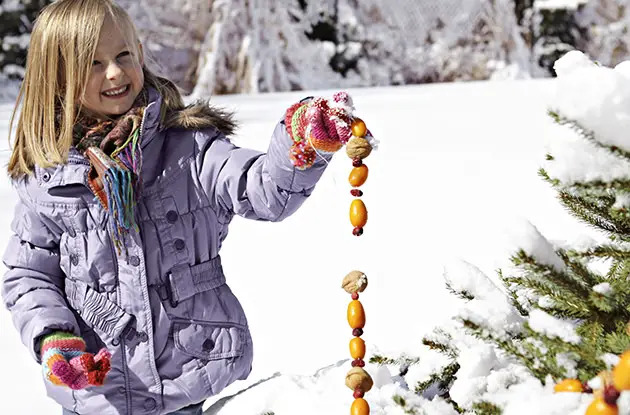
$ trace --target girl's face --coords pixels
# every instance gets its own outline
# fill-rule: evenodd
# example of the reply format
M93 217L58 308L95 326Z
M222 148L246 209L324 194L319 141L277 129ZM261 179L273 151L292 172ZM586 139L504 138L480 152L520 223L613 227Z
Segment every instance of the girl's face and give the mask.
M126 30L113 22L111 18L106 17L100 35L86 89L83 95L81 102L85 108L99 116L115 116L120 115L128 111L143 87L144 77L142 69L143 61L141 45L134 43L132 35L124 36L131 30Z

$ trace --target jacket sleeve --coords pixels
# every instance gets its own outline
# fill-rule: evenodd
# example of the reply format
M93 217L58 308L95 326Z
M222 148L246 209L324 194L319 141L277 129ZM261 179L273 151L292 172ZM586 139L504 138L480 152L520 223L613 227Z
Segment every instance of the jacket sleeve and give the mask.
M24 189L17 188L20 199L16 207L14 218L11 225L12 233L4 254L3 261L8 270L2 279L1 291L3 302L11 313L14 324L20 333L23 342L29 349L35 359L39 362L40 338L53 331L60 330L80 335L75 316L69 308L65 298L63 273L59 264L59 240L38 214Z
M207 138L201 146L197 159L198 174L202 185L211 201L217 205L221 210L247 218L268 221L281 221L296 211L311 193L333 155L319 154L313 166L304 170L297 169L289 158L289 150L293 143L285 129L284 122L279 122L273 132L267 153L245 148L239 148L232 143L221 133L215 131L214 137ZM206 129L197 134L208 134Z

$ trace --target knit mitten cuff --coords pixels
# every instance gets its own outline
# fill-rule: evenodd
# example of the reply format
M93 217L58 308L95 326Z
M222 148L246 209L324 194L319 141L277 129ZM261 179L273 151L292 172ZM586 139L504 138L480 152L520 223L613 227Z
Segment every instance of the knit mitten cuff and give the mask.
M85 342L82 338L66 332L53 332L53 333L43 336L41 340L41 353L42 359L48 350L53 348L67 350L74 350L83 352L86 350L86 346Z
M76 390L92 386L102 385L111 367L111 355L104 347L95 355L85 352L86 346L85 341L80 337L64 332L55 332L42 338L42 366L45 377L52 383L56 385L69 387Z

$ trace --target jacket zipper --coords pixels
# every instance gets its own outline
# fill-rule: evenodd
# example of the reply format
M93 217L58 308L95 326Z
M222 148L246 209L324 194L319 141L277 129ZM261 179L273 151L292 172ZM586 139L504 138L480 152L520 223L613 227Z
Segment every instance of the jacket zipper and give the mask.
M126 357L125 342L124 336L121 333L120 338L121 355L125 384L125 393L127 408L127 414L132 414L131 409L131 395L129 377L129 370ZM119 307L120 305L121 290L119 278L118 265L118 258L112 242L110 244L112 252L115 262L117 282L117 297L116 302ZM157 385L161 387L159 380L159 375L157 375L157 370L154 362L149 362ZM140 142L141 142L146 111L144 112L140 127ZM146 288L146 284L142 284L143 296L148 299L148 291ZM83 160L78 161L83 163ZM89 162L87 162L88 166Z
M142 271L141 284L142 294L146 301L145 306L150 303L150 296L149 296L145 262L144 261L144 255L139 255L141 269ZM156 387L162 392L162 385L156 365L154 355L149 361L149 365L151 369ZM150 354L154 346L152 341L153 331L152 313L149 305L148 313L145 314L149 316L147 327L145 329L149 339L148 343L150 343ZM145 109L140 126L139 142L142 147L144 127L148 106ZM139 246L140 250L142 250L143 246ZM137 208L134 213L137 214ZM138 174L142 174L141 170Z
M131 395L129 379L129 375L127 363L126 358L126 354L124 337L121 333L120 337L120 341L119 345L121 349L121 357L123 364L123 372L125 384L125 394L127 409L127 414L132 415L131 406Z
M119 294L120 296L119 289L120 287L119 274L118 257L116 251L114 247L114 244L110 233L108 231L109 243L112 254L113 260L114 261L115 275L117 287L117 293L116 304L119 305Z

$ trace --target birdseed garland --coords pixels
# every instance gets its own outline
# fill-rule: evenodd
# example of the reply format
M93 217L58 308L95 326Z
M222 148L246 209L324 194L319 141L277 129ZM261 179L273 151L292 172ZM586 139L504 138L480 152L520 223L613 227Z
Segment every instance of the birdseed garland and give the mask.
M289 152L289 157L295 167L301 171L311 167L315 163L318 154L331 154L337 151L345 144L346 154L351 158L353 167L348 178L350 184L353 188L350 193L356 198L350 203L350 221L353 227L353 234L359 236L363 234L363 229L367 222L368 214L365 204L360 198L364 194L359 188L365 183L368 177L368 167L362 161L377 149L378 143L367 128L364 121L353 115L354 108L352 99L347 92L338 92L333 95L333 100L329 101L321 97L292 105L287 111L285 117L285 127L293 142Z
M362 397L373 387L373 381L370 375L363 368L365 365L364 359L366 351L366 346L364 341L361 337L366 321L365 311L362 304L359 300L359 293L364 291L368 285L368 281L366 276L363 272L355 270L346 275L342 282L342 288L351 295L352 299L348 306L347 313L347 319L352 331L352 338L349 343L350 356L354 359L351 364L352 368L346 376L345 384L353 391L354 400L350 411L351 415L368 415L370 412L368 402Z
M359 293L364 291L368 283L366 275L362 272L356 270L349 273L342 282L342 288L351 295L352 299L348 306L347 313L347 319L352 331L352 338L349 343L349 351L352 358L352 368L346 376L346 384L353 392L354 400L350 409L350 415L368 415L370 411L369 403L363 397L373 386L373 381L368 372L363 369L366 349L365 341L361 338L366 321L365 311L362 304L359 300ZM363 192L359 188L367 181L369 168L363 162L371 153L375 143L364 122L359 118L354 118L351 125L352 137L346 145L346 153L352 160L352 169L347 180L353 188L350 192L355 199L351 201L349 216L353 228L352 233L356 236L361 236L368 219L367 208L362 200Z
M359 189L368 179L368 167L363 162L377 147L378 143L367 128L363 120L353 116L354 106L351 98L347 92L336 92L331 102L321 97L296 103L287 110L285 118L285 129L294 142L289 152L289 157L295 167L300 170L309 169L315 162L319 154L331 154L346 146L346 153L352 161L352 168L348 180L353 188L350 193L355 199L351 201L349 217L353 228L352 233L356 236L363 235L363 229L367 222L367 209L362 200L363 192ZM359 293L364 291L367 286L367 277L362 271L352 271L343 279L342 288L352 296L347 311L347 319L352 331L352 338L349 343L349 350L352 358L351 369L346 376L345 383L353 392L354 399L350 411L351 415L369 415L370 409L363 395L373 387L373 381L370 375L363 369L366 346L362 336L366 320L363 306L359 300Z
M611 371L602 371L598 376L601 381L601 388L597 390L593 391L587 383L574 379L565 379L555 385L554 392L568 392L591 393L595 394L593 400L586 410L585 415L618 415L619 411L617 405L617 401L622 391L630 391L630 349L621 355L619 361Z
M358 236L363 235L363 227L367 224L368 214L365 204L360 198L364 194L359 188L365 183L368 177L368 167L363 163L363 159L367 158L370 154L373 148L374 141L365 124L360 118L354 118L351 125L351 129L353 136L346 145L346 153L352 160L353 167L350 173L348 180L350 184L353 188L350 193L356 198L351 202L350 209L350 221L353 227L353 235Z

